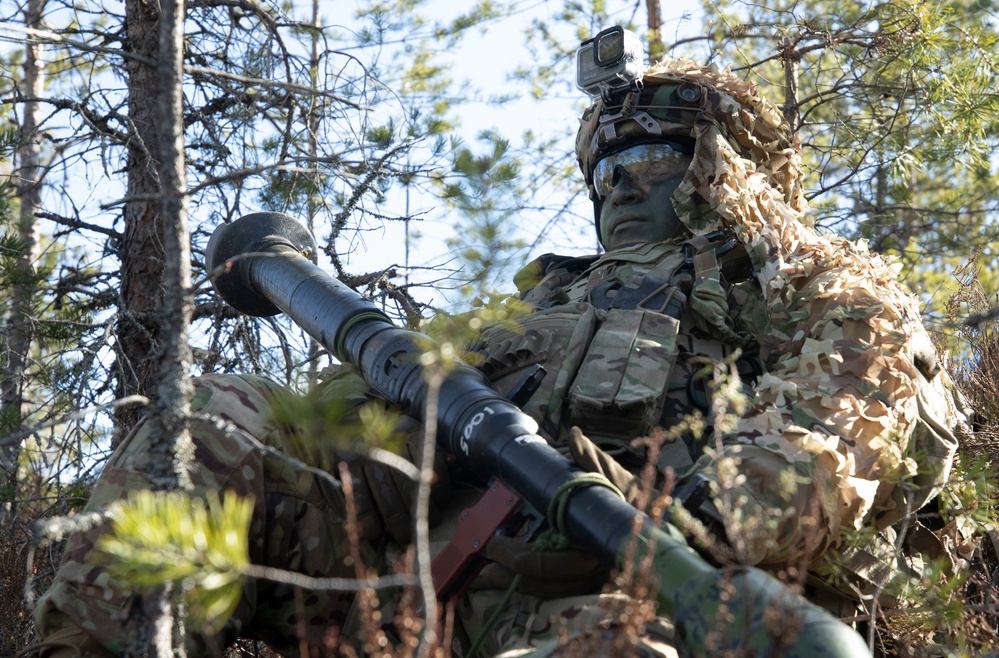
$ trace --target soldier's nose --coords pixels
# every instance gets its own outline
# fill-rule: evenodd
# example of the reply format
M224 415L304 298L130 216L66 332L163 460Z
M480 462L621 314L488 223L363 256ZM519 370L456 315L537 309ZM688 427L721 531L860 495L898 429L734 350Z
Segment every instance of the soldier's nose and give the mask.
M641 198L642 191L623 167L619 165L613 169L611 198L611 202L619 205L623 203L627 203Z

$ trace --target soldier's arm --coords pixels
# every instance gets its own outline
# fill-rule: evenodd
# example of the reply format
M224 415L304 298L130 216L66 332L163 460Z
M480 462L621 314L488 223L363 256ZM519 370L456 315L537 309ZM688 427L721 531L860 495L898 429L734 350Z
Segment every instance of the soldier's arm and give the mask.
M743 518L770 518L769 528L749 523L729 534L745 561L754 563L809 562L838 538L842 529L859 527L874 520L881 527L905 514L905 484L921 478L911 440L919 418L919 377L930 377L948 400L946 374L935 375L935 364L919 363L919 351L929 344L913 299L901 288L890 265L861 245L833 236L822 236L806 225L760 179L733 162L728 164L734 175L717 180L710 190L726 221L750 251L767 309L769 337L777 343L770 370L757 384L751 407L724 438L722 450L706 465L709 473L731 491L724 505L744 507ZM959 417L952 403L941 411L944 425L953 425ZM931 466L945 477L953 451ZM727 477L725 464L737 469ZM918 506L921 494L908 498Z

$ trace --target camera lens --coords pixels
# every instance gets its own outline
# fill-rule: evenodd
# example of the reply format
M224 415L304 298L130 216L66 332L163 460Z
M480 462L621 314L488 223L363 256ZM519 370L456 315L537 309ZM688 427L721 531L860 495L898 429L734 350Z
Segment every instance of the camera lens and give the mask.
M615 31L598 39L597 44L597 61L601 64L613 63L621 56L623 49L623 33Z
M677 91L677 93L681 100L688 103L695 103L699 101L701 97L701 90L698 86L690 84L682 84Z

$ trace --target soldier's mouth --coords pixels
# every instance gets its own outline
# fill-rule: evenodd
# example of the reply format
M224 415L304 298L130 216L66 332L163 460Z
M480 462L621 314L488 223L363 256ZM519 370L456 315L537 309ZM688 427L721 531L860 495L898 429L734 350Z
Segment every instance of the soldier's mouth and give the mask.
M647 220L643 217L635 216L628 216L621 218L615 222L613 229L615 232L617 231L644 223Z

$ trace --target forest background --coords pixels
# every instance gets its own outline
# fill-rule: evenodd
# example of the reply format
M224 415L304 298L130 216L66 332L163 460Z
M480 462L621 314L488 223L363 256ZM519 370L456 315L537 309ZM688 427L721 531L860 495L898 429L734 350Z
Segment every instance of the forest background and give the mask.
M811 212L819 228L870 241L872 248L898 259L904 281L923 303L924 318L980 416L974 440L964 446L953 508L991 524L997 387L996 313L999 182L999 13L993 0L938 2L704 2L679 9L647 2L500 0L455 9L452 3L403 0L339 3L226 0L91 2L5 0L0 7L0 295L4 299L0 386L0 656L31 639L24 593L42 590L58 556L60 530L82 504L109 453L143 413L151 411L163 432L162 489L178 486L173 445L184 442L190 376L208 372L259 372L301 391L331 359L284 317L257 319L239 315L215 296L204 268L204 246L215 226L256 210L282 211L302 219L316 234L322 265L408 326L512 292L509 277L524 262L544 252L591 253L599 249L573 155L576 120L587 100L574 86L573 56L580 41L615 23L640 33L650 58L685 56L729 66L781 107L801 139ZM986 643L969 630L966 642Z

